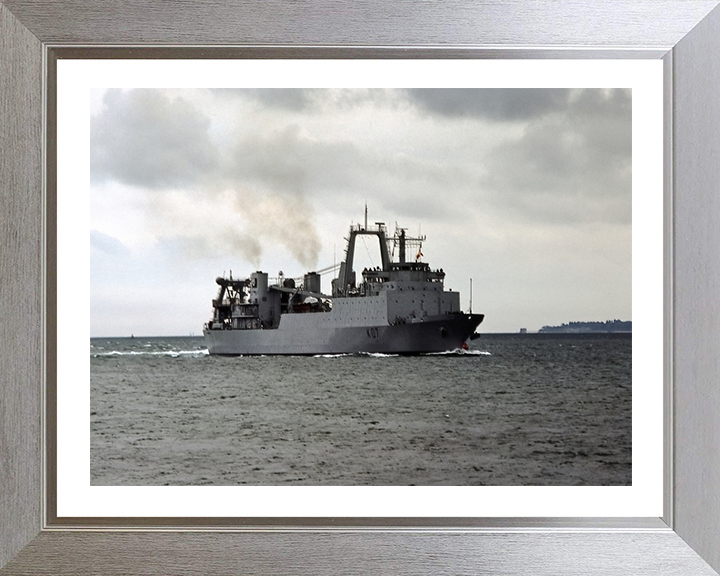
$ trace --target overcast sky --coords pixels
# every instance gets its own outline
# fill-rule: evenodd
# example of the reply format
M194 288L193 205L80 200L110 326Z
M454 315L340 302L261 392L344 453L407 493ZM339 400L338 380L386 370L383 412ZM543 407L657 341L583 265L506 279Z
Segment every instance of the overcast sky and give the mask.
M256 270L295 276L342 261L349 224L363 221L366 201L370 222L385 221L392 233L396 223L413 235L426 235L422 259L446 272L446 287L460 292L462 308L468 309L470 282L473 278L473 311L486 314L481 332L514 332L573 321L631 320L631 90L498 89L334 90L316 89L114 90L93 93L91 131L91 336L162 335L198 335L211 315L211 301L216 295L215 276L243 277ZM381 263L376 242L358 242L355 270ZM330 276L323 277L323 290L329 291Z

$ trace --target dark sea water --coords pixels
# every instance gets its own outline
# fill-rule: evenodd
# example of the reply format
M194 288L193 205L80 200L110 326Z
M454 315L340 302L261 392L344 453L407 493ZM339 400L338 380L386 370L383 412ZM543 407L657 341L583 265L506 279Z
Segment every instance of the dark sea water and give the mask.
M98 485L631 485L631 385L632 339L631 334L483 334L465 354L413 356L209 357L201 338L133 338L91 339L91 484Z

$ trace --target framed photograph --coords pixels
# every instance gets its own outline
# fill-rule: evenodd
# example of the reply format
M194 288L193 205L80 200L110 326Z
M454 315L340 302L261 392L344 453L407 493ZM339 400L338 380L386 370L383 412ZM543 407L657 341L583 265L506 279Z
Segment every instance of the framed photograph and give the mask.
M57 511L58 518L192 516L186 504L203 502L206 515L228 517L499 517L515 515L654 516L662 515L662 61L533 61L355 60L59 60L57 66L58 214L58 261L57 422ZM565 319L599 317L627 319L562 327ZM643 204L632 222L632 189ZM631 315L642 345L632 348ZM633 238L644 257L632 265ZM551 507L558 486L572 489ZM74 343L90 340L90 363L85 353ZM647 377L631 387L633 370Z
M667 2L591 9L583 3L524 7L513 2L446 8L400 4L392 15L379 5L359 14L354 7L296 14L289 8L240 2L170 13L164 4L47 7L14 0L0 4L0 31L9 56L2 61L3 139L9 152L3 165L3 312L6 323L0 480L3 486L0 564L3 573L254 573L261 572L336 573L341 571L523 574L531 562L535 573L715 574L720 566L717 439L720 393L714 388L716 345L713 201L720 108L710 96L718 86L718 2ZM534 474L510 442L514 474L501 480L490 462L469 464L463 456L461 407L477 401L464 395L437 407L443 436L456 448L442 452L448 476L412 455L411 442L430 442L417 427L401 440L414 418L397 417L393 433L409 455L383 470L378 455L350 442L363 431L381 453L386 430L374 419L329 419L326 393L309 419L283 425L289 435L307 434L312 451L321 432L346 429L355 467L331 452L311 455L312 465L297 469L250 467L244 480L217 463L196 459L183 468L146 466L152 431L133 421L115 424L139 431L122 460L112 456L113 432L96 416L133 391L121 389L123 370L152 374L152 365L119 366L122 357L204 355L204 347L148 340L141 307L175 298L163 278L185 295L192 290L171 265L191 258L205 274L222 264L205 253L212 224L232 227L233 211L215 215L217 202L236 207L250 200L254 209L237 211L237 237L221 236L223 249L243 256L211 274L203 330L211 354L275 354L274 349L240 350L236 332L276 330L273 303L295 322L332 318L332 301L378 298L396 284L440 294L437 306L475 324L444 352L464 357L501 355L528 330L507 308L488 332L520 332L500 338L470 339L483 317L472 287L489 290L469 260L430 245L437 234L456 244L474 232L487 240L553 237L543 225L558 218L576 245L563 252L572 277L591 259L608 283L594 287L635 320L632 360L632 454L629 446L629 385L618 384L631 369L619 348L592 349L594 367L628 392L612 411L613 435L590 471L571 466L576 450ZM393 342L413 340L408 331L438 321L437 339L454 339L454 324L427 312L430 299L397 294ZM561 187L548 166L575 162L576 177L589 176L596 185L577 207L594 218L580 218L543 191ZM460 160L465 153L502 172L518 228L517 237L497 206L499 183ZM458 181L451 203L469 226L449 225L434 184L459 171L483 193ZM298 351L326 364L349 352L336 342ZM417 352L382 348L383 335L367 329L360 352L374 354ZM142 163L160 146L173 169L159 176ZM131 263L126 247L154 236L157 251ZM517 194L527 184L511 172L528 157L533 153L532 193ZM179 334L194 311L180 305L166 320ZM495 221L478 220L469 204L482 197ZM388 224L397 214L375 214L372 205L426 221ZM259 269L263 249L277 270L237 270L236 260ZM366 199L359 188L371 170L379 190ZM342 237L352 203L358 204L346 252ZM279 436L257 440L282 462ZM533 145L509 154L515 130ZM123 333L125 341L91 340L91 358L81 341ZM529 261L542 265L542 254L518 243ZM539 21L567 23L546 34L534 25ZM306 173L321 162L327 173L320 182ZM592 288L567 286L564 301L575 312L569 296ZM581 119L582 131L567 131L568 115ZM399 183L416 185L414 193L392 195ZM204 196L197 195L197 171L206 174ZM381 241L376 263L365 237ZM530 331L541 329L542 319L525 316ZM242 455L228 442L226 456L235 463ZM315 211L333 225L315 229ZM588 251L588 229L602 241ZM589 412L602 410L586 389ZM89 394L91 380L112 384ZM201 455L204 431L192 428ZM234 118L212 116L231 105ZM565 144L549 154L552 136ZM180 406L173 418L188 429ZM132 290L162 299L132 298ZM275 237L260 224L272 219ZM425 211L407 207L424 198ZM507 260L499 250L485 261ZM148 403L146 417L161 413ZM613 159L593 163L606 151ZM553 324L578 319L551 317Z

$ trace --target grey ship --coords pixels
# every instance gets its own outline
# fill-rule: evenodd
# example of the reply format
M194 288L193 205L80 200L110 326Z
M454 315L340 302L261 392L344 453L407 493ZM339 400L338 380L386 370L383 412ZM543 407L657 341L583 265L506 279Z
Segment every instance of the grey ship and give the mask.
M321 293L321 273L309 272L301 279L279 277L277 282L270 284L267 273L257 270L246 279L216 278L220 290L213 302L213 316L203 330L209 353L215 355L311 355L363 353L416 354L451 351L462 348L483 320L484 315L463 312L460 307L460 293L444 290L445 271L431 269L427 263L420 261L423 237L407 238L404 229L398 229L390 239L384 223L367 226L367 217L364 225L351 225L344 261L340 264L338 276L332 280L332 296ZM360 236L376 236L379 241L382 265L362 272L362 281L358 284L353 266L356 238ZM406 254L408 247L419 247L414 261L408 261ZM392 255L398 250L398 261L393 261Z

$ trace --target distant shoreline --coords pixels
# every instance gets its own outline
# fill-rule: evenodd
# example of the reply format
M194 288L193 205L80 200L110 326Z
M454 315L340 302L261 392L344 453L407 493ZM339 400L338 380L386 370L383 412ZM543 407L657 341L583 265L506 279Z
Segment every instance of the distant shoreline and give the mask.
M572 322L558 326L543 326L538 333L612 333L621 332L632 333L632 321L610 320L603 322Z

